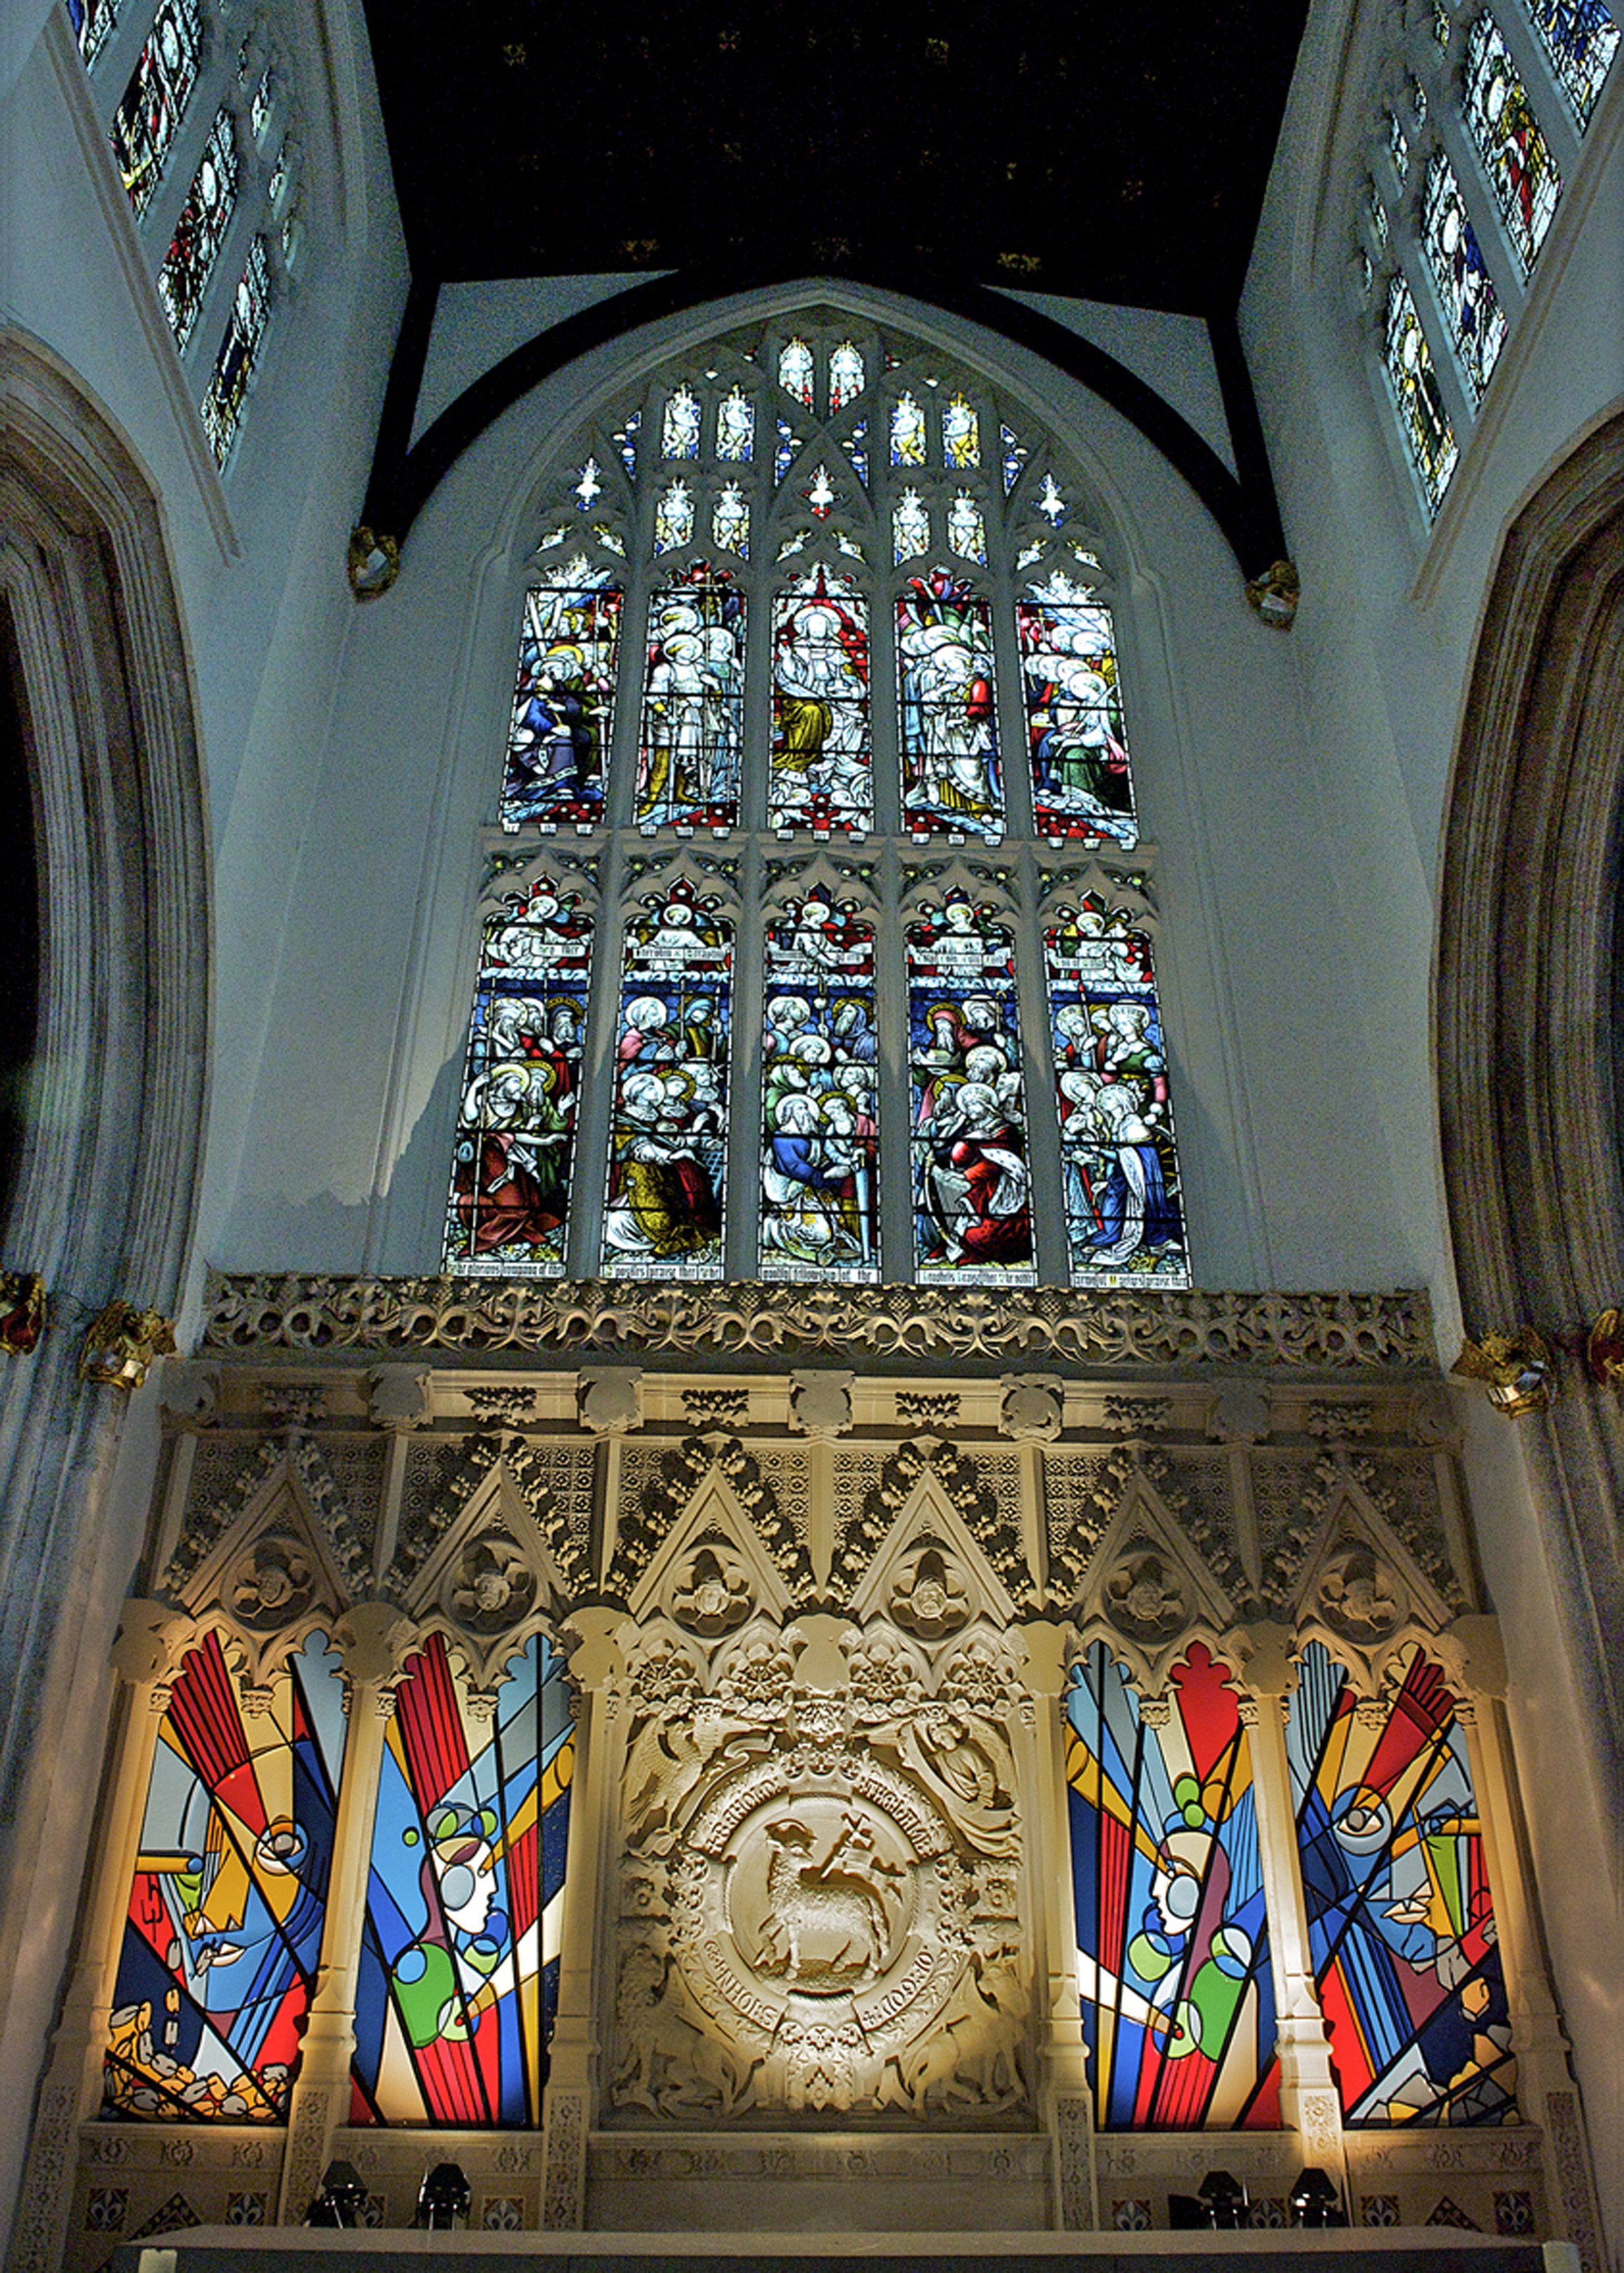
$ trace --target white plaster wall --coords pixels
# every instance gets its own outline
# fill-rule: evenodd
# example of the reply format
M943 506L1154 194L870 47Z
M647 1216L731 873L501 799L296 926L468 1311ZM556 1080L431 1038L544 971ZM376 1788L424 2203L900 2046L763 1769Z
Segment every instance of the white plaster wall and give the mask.
M999 288L1009 297L1058 322L1111 356L1153 388L1207 441L1233 474L1237 468L1208 327L1201 318L1155 310L1114 306L1062 296Z
M536 335L590 306L669 270L453 283L440 288L414 421L413 442L468 386Z

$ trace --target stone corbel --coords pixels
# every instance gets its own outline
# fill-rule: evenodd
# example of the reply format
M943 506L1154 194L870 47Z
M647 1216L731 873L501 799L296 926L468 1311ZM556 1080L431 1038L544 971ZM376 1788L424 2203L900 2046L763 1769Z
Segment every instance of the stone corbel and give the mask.
M218 1410L220 1381L219 1366L194 1360L166 1366L160 1391L161 1409L168 1423L183 1429L206 1427L214 1418Z
M394 1680L412 1635L408 1623L394 1605L380 1601L365 1601L355 1604L337 1620L333 1636L347 1677L354 1684L382 1688Z
M109 1302L88 1326L81 1349L78 1367L79 1379L87 1384L115 1387L129 1393L142 1386L153 1362L176 1351L172 1321L155 1309L139 1308L120 1298Z
M826 1614L810 1613L797 1619L786 1631L792 1647L797 1648L796 1679L797 1685L830 1693L846 1688L849 1676L842 1641L857 1632L849 1621Z
M151 1599L130 1598L121 1606L118 1628L109 1654L109 1662L121 1680L133 1687L162 1683L179 1656L178 1638L185 1623L169 1605Z
M1003 1393L999 1423L1001 1433L1017 1442L1051 1443L1061 1435L1064 1424L1065 1384L1060 1377L1039 1373L1003 1376L1001 1384Z
M1436 1639L1434 1647L1448 1675L1459 1704L1475 1699L1502 1699L1508 1692L1508 1675L1500 1621L1496 1616L1484 1612L1459 1616Z
M562 1625L561 1639L567 1658L571 1679L580 1692L602 1691L623 1681L626 1668L626 1640L631 1624L622 1612L607 1607L589 1606L573 1611Z

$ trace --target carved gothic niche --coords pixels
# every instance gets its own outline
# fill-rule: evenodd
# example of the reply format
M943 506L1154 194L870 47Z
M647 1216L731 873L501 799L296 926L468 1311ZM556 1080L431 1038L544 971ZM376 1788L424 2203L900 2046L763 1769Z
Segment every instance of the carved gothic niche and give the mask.
M1016 1617L1014 1599L955 1500L954 1490L972 1514L980 1514L981 1489L973 1474L962 1476L969 1464L950 1455L939 1472L931 1439L904 1449L914 1457L894 1464L899 1472L865 1513L870 1534L877 1536L872 1560L851 1595L852 1615L861 1621L883 1615L924 1643L938 1644L981 1617L1001 1627ZM888 1506L893 1520L881 1529Z
M961 1631L974 1616L977 1606L967 1575L955 1557L932 1541L902 1558L889 1588L887 1607L889 1616L907 1632L926 1641L937 1641Z
M1119 1456L1113 1464L1122 1481L1121 1502L1089 1567L1079 1617L1082 1625L1098 1624L1149 1684L1156 1686L1180 1647L1197 1634L1216 1641L1233 1623L1236 1607L1189 1534L1182 1496L1174 1490L1167 1462L1154 1455L1147 1467L1132 1456Z
M405 1590L405 1605L417 1616L442 1621L481 1650L514 1634L538 1612L555 1618L566 1608L572 1593L547 1542L543 1526L512 1473L505 1452L483 1445L474 1449L447 1493L453 1512L430 1547Z
M764 1540L752 1512L740 1500L726 1464L700 1469L700 1474L673 1517L668 1513L670 1486L663 1479L654 1493L620 1512L620 1543L636 1542L640 1573L627 1595L628 1609L640 1622L658 1609L686 1630L714 1640L735 1632L759 1611L780 1622L790 1613L790 1594L777 1559ZM625 1564L617 1545L616 1562Z

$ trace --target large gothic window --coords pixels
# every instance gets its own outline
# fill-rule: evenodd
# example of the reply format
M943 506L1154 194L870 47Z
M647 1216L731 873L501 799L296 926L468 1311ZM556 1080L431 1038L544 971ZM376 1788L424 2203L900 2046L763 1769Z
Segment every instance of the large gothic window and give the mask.
M536 499L505 753L491 752L497 822L442 1256L447 1271L497 1275L1184 1287L1190 1283L1168 1060L1154 972L1149 849L1140 845L1108 543L1091 519L1084 476L1024 404L902 334L815 312L732 335L664 370L573 438Z

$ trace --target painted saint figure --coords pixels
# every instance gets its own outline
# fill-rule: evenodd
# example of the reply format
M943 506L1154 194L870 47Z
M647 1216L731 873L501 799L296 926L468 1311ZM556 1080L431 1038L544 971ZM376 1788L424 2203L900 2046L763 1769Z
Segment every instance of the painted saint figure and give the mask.
M995 844L1004 836L1003 797L998 752L993 660L987 604L944 569L914 580L897 605L905 812L910 828L969 833Z

